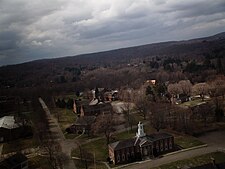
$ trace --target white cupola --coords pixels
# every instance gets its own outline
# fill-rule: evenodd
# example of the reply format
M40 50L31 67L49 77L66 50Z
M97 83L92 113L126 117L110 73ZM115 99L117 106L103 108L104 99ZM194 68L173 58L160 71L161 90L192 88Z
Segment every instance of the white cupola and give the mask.
M136 137L140 137L138 138L143 137L147 135L144 133L143 123L139 122L138 125L138 132L136 133Z

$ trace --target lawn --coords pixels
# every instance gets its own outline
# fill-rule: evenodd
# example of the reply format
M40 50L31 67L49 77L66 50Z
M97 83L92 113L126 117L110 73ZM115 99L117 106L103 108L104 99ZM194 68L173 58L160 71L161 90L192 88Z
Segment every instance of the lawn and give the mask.
M203 145L205 144L195 138L190 136L177 136L179 137L175 137L175 144L179 145L180 146L185 149L188 148L189 148L197 146Z
M95 157L96 161L106 161L106 159L108 156L108 146L106 144L106 139L102 138L104 139L100 139L96 141L94 141L84 145L81 145L81 149L86 151L88 153L92 155L93 155L93 156L89 158L90 157L87 157L88 159L93 158L93 157L95 153ZM72 157L80 157L80 151L78 147L77 149L73 150L71 154Z
M95 169L93 168L100 169L107 169L107 166L106 168L105 164L97 162L96 163L94 166L94 161L88 161L87 163L87 167L91 169ZM80 160L74 160L74 162L77 168L82 169L86 169L84 160L83 162Z
M194 107L198 105L200 105L206 103L206 101L210 100L208 99L204 99L204 101L201 100L203 99L195 99L197 100L193 100L186 102L185 102L181 104L180 105L180 106L189 107Z
M36 148L38 146L38 142L33 138L28 138L26 139L20 139L6 143L3 143L3 145L2 154L6 154L8 153L15 152L26 149L31 148Z
M159 167L153 168L151 169L174 169L186 167L193 167L198 166L209 163L211 162L211 158L214 158L216 162L216 163L220 163L225 162L225 153L219 152L213 152L215 153L211 153L195 157L189 159L183 160L178 161L163 165Z
M65 135L66 131L65 133L66 128L75 123L77 117L75 113L73 113L73 111L69 109L56 108L51 112L54 112L55 117L57 118L61 129Z

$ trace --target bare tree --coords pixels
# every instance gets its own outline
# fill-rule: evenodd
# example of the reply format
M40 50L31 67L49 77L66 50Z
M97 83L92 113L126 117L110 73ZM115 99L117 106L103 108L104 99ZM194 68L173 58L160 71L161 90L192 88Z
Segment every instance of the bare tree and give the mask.
M173 83L175 84L169 84L167 89L170 94L172 95L172 99L178 97L178 95L182 93L182 90L179 84L177 83ZM174 102L173 99L172 102Z
M208 126L207 125L208 119L210 116L212 112L211 107L209 104L210 103L205 103L207 104L203 104L198 107L198 113L199 113L202 120L204 124L204 127Z
M146 95L145 96L144 92L137 91L134 98L134 101L136 109L141 116L143 116L144 120L146 119L147 114L149 111L149 102Z
M219 78L210 83L210 88L209 86L210 94L213 96L223 96L224 99L225 91L225 80L221 78Z
M165 127L165 118L167 111L167 104L158 102L159 103L153 102L151 102L150 107L150 120L152 125L157 131L158 133L159 131L159 130Z
M47 155L47 157L49 164L50 165L52 169L59 169L57 168L63 169L63 166L68 159L68 157L63 153L62 153L60 144L57 142L52 138L50 138L46 139L43 143L42 141L42 147L45 151Z
M203 102L205 95L209 94L209 85L206 83L198 83L194 85L192 89L194 94L200 95L200 96Z
M188 80L181 80L181 82L180 80L178 84L182 91L182 93L188 96L192 95L191 94L192 85L190 81Z
M106 139L107 144L109 144L111 136L112 136L112 134L115 130L114 126L115 126L116 123L114 119L112 114L102 114L98 116L95 123L93 124L92 129L94 134L98 134L103 133Z
M131 111L133 108L133 103L131 103L134 93L135 92L131 89L127 89L122 91L121 92L120 98L124 101L124 103L122 109L123 112L125 116L127 123L131 130L132 130L133 122L132 116L131 115Z

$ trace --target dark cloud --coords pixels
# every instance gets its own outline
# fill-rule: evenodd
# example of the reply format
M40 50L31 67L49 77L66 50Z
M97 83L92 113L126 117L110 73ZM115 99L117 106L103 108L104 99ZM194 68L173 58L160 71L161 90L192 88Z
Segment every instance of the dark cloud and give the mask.
M101 0L74 0L70 1L54 0L37 0L33 1L21 0L12 1L6 0L0 0L0 65L15 63L49 57L56 57L112 49L148 43L170 40L175 40L186 39L203 36L211 35L225 30L225 0L187 0L140 0L136 1L128 0L113 0L109 1Z

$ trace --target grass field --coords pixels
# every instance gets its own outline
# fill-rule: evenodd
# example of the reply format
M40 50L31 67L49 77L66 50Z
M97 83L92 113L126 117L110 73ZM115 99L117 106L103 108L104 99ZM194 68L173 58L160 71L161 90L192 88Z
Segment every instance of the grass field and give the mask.
M54 112L55 117L57 118L61 129L64 134L67 133L65 132L66 128L75 123L77 117L75 113L73 113L73 111L69 109L56 108L51 112Z
M185 149L188 148L189 148L193 147L198 146L205 144L195 138L190 136L177 136L179 137L175 137L175 144L179 145L180 146Z
M160 166L161 167L151 168L152 169L174 169L186 167L193 167L198 166L209 163L211 162L211 158L214 158L216 162L216 163L220 163L225 162L225 153L219 152L213 152L215 153L204 154L206 155L199 156L184 160L182 160L174 162L164 165Z
M94 155L95 154L96 161L106 161L106 159L108 156L108 146L106 144L106 139L102 138L104 139L100 139L96 141L91 142L87 144L81 146L81 149L84 150L90 154ZM80 151L77 147L77 149L73 150L71 154L72 158L73 156L76 157L80 157ZM94 156L90 157L90 158L94 158L92 157Z
M202 101L203 100L199 98L199 99L192 100L187 102L185 102L181 104L180 105L180 106L189 107L195 107L195 106L203 104L210 100L211 99L205 99Z

